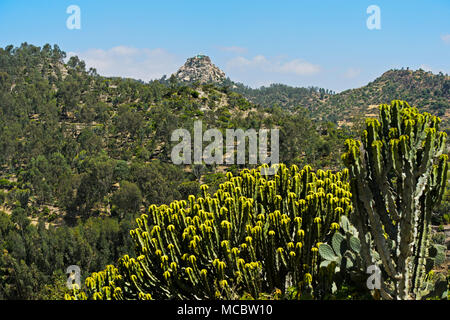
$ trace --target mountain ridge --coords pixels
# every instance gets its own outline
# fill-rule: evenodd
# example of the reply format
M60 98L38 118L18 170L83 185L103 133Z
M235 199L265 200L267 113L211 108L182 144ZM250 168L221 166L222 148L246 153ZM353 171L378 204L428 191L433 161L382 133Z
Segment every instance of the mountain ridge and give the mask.
M358 88L348 89L338 93L324 88L312 87L296 87L278 83L274 83L267 87L251 88L242 83L232 81L225 73L212 63L210 57L202 55L198 55L187 59L186 63L173 75L177 80L183 83L192 84L196 82L214 84L227 87L231 90L240 94L252 103L271 108L276 107L286 108L293 111L301 107L306 108L311 114L312 118L321 121L329 121L335 123L340 127L345 126L353 126L364 118L377 116L377 106L398 99L405 100L420 110L440 116L442 121L441 128L450 132L450 76L442 73L436 74L429 71L404 69L392 69L388 70L372 81Z

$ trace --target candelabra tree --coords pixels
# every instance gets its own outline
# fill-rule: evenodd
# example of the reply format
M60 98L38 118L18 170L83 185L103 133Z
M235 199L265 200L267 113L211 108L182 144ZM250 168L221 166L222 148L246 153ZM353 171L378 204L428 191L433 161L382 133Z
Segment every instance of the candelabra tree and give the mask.
M111 266L88 277L83 288L74 290L66 299L232 299L246 294L258 299L263 294L295 287L301 298L314 297L317 288L326 284L331 275L327 270L319 267L321 261L317 248L338 229L341 216L347 215L353 210L347 169L336 173L320 170L313 172L311 167L307 166L300 170L297 166L280 165L274 176L262 174L259 169L243 170L237 177L228 172L227 179L214 194L210 194L206 185L201 186L201 197L189 196L187 201L173 201L170 205L150 206L148 212L137 219L138 227L130 232L135 244L136 259L126 255L119 260L116 266Z
M354 213L348 217L359 232L360 248L365 267L379 262L383 277L381 293L384 298L393 299L421 299L424 280L432 265L432 250L430 250L430 220L433 209L439 204L446 187L447 163L448 158L445 152L446 133L439 131L439 118L426 113L419 113L417 109L409 106L406 102L395 100L389 105L381 104L379 119L367 119L361 141L346 140L346 152L341 156L349 171Z

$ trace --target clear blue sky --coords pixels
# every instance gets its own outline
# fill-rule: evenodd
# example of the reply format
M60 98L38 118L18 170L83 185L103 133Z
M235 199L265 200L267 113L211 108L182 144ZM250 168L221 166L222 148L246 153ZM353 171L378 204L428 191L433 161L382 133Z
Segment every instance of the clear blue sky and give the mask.
M231 79L253 86L267 85L276 82L299 86L319 86L339 91L364 85L391 68L422 68L436 72L450 73L450 0L417 1L413 0L333 0L310 1L270 0L228 0L224 1L150 0L107 1L101 0L0 0L0 46L19 45L24 42L40 46L46 43L57 44L66 52L79 55L89 66L96 67L100 74L126 76L147 80L174 72L189 57L201 52L210 56L215 64L225 71ZM65 24L70 14L65 12L69 5L78 5L81 11L81 29L69 30ZM370 5L378 5L381 15L381 30L369 30L365 24L370 15L366 11Z

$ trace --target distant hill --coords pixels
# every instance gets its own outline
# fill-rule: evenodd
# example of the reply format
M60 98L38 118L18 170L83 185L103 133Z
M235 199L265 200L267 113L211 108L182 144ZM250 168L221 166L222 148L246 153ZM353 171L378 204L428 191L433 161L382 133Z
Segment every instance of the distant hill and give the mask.
M210 195L214 193L230 171L236 175L243 167L252 168L247 155L245 164L195 164L177 165L172 162L172 150L181 141L172 139L175 130L186 129L195 141L195 121L201 120L205 135L207 129L219 129L225 138L227 129L279 129L279 148L280 162L334 171L342 168L341 157L345 140L356 136L358 129L311 120L309 113L318 119L341 121L375 111L368 107L397 98L407 99L412 103L448 117L448 76L430 74L425 72L391 71L364 87L337 94L320 88L296 88L279 84L267 88L253 89L232 82L205 56L190 58L174 77L147 82L117 77L103 77L76 56L66 59L66 55L57 45L38 47L25 43L19 47L9 46L0 49L0 240L0 299L29 299L53 296L52 290L61 295L66 281L61 278L69 264L81 265L87 274L111 264L133 247L129 233L139 213L146 212L150 205L170 204L174 200L188 199L189 195L202 195L201 184L208 184ZM202 146L205 151L212 142L204 137ZM439 210L448 213L448 201ZM191 143L190 154L195 154Z
M410 70L389 70L372 82L360 88L347 90L337 94L329 90L314 87L304 88L295 87L279 84L253 89L241 84L228 81L227 85L254 103L267 107L277 106L293 110L299 107L306 107L311 113L312 117L318 120L330 121L342 126L346 125L350 126L365 117L377 116L377 108L380 104L389 103L396 98L408 101L410 105L417 107L419 110L429 112L440 117L442 121L441 128L448 132L450 128L450 77L441 73L435 74L421 70L414 71Z
M2 203L2 179L6 179L7 190L17 187L8 201L12 204L20 200L24 207L31 205L58 208L58 217L68 213L70 217L89 216L95 212L110 214L115 211L108 203L119 198L113 197L123 181L136 184L143 204L159 204L196 192L200 179L214 179L227 170L237 170L238 166L180 166L172 163L171 152L177 141L172 141L172 132L182 128L194 133L194 121L201 120L204 128L216 128L222 131L233 128L248 129L276 128L280 130L280 161L333 169L340 167L339 146L343 146L341 137L350 134L325 125L323 130L304 113L294 114L287 109L276 110L252 103L240 94L222 86L217 86L215 81L224 77L205 55L189 59L183 72L192 68L200 72L191 86L187 81L157 80L146 83L137 80L114 77L103 77L74 55L65 63L66 54L56 46L45 45L41 48L25 43L18 47L8 46L0 50L0 207ZM202 78L201 67L206 67L211 77ZM208 84L200 84L201 79L212 81Z
M277 106L291 110L295 110L300 106L309 108L312 106L318 105L329 98L329 96L334 94L333 91L321 88L313 87L303 88L305 87L293 87L283 84L272 84L268 87L263 87L256 89L248 87L241 83L235 83L229 80L226 85L231 87L233 91L240 93L252 102L267 107L272 107Z

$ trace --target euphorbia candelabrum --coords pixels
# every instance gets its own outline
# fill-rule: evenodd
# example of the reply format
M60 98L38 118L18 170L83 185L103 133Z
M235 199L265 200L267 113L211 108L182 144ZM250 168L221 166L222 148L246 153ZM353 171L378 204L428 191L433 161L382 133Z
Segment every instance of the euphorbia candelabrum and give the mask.
M346 141L347 151L342 157L349 170L355 211L349 218L358 230L361 243L361 254L366 267L379 261L385 279L381 292L384 298L393 299L421 299L422 284L430 268L429 241L431 212L439 203L445 190L447 169L447 156L445 152L446 133L438 131L440 119L427 113L420 114L416 108L411 108L406 102L396 100L390 105L380 105L380 120L368 118L361 142L353 140ZM376 251L376 257L370 254Z
M275 176L262 176L259 169L243 170L237 177L228 172L227 179L213 195L209 194L207 185L202 186L202 197L189 196L188 201L174 201L169 205L153 206L137 220L138 227L130 233L136 245L135 250L137 258L131 258L127 255L120 259L117 266L108 266L105 270L91 275L86 281L86 290L74 290L74 295L66 295L67 299L151 299L185 298L196 299L231 299L247 293L258 299L261 293L272 292L276 289L284 291L289 287L296 287L300 293L311 293L320 276L318 247L324 239L337 229L340 217L352 211L351 196L347 170L335 174L330 171L319 170L315 173L308 165L300 171L295 165L289 168L281 164Z

